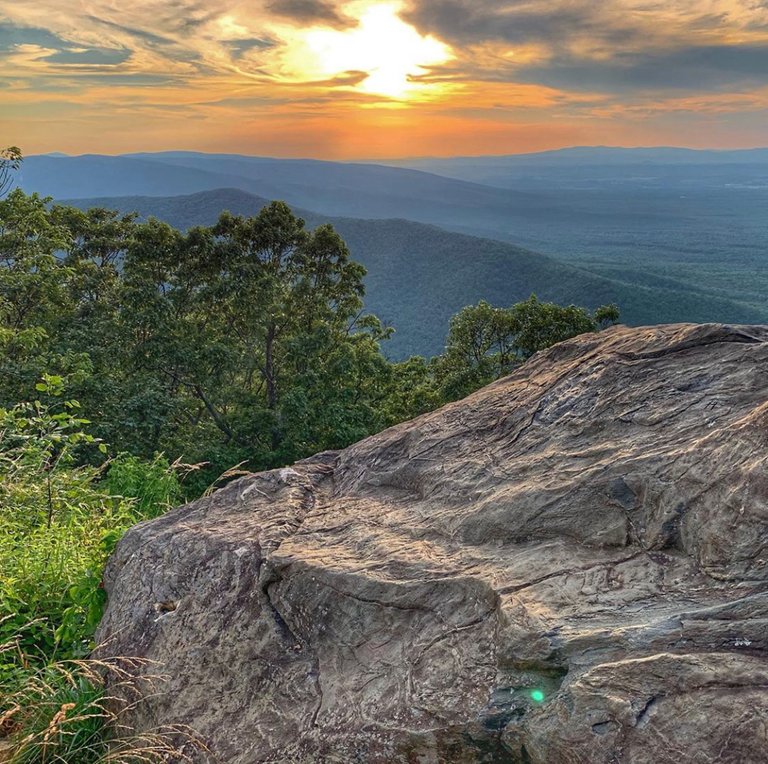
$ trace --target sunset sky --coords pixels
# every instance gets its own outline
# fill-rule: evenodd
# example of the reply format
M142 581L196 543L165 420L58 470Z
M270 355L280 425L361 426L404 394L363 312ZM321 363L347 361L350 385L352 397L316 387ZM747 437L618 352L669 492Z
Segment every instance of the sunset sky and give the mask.
M27 152L107 153L178 149L337 159L512 153L584 144L737 147L768 145L768 0L392 0L248 0L132 0L0 0L0 145L18 144Z

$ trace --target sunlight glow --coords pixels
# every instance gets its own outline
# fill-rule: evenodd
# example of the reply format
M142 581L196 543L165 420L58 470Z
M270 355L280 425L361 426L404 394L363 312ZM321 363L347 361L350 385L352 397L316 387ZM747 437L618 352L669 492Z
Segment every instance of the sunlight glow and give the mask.
M453 57L449 47L431 36L423 36L413 27L403 21L398 14L401 6L397 3L376 3L362 8L359 13L357 26L347 30L318 28L307 30L304 36L308 60L304 62L307 73L320 74L324 77L336 77L353 71L367 75L356 87L361 92L398 99L408 98L419 92L435 87L412 79L426 73L428 67L446 62Z

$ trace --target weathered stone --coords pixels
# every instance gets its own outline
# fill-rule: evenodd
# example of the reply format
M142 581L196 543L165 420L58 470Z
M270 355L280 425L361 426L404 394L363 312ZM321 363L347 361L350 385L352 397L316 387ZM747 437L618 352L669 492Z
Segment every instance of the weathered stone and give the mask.
M768 328L680 325L637 329L618 328L568 341L536 356L512 375L457 403L335 453L323 454L288 468L244 478L208 497L131 530L120 543L105 572L109 603L99 634L110 652L157 660L168 678L163 690L136 707L133 720L141 730L168 724L190 724L206 738L215 761L230 764L265 762L488 762L677 764L715 762L750 764L768 759Z

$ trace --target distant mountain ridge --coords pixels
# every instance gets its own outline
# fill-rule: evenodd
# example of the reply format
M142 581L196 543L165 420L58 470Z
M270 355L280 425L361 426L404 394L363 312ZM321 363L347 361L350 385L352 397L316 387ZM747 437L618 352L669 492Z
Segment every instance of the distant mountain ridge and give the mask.
M557 162L566 163L600 162L633 163L640 161L652 162L687 161L694 164L768 162L768 147L761 147L741 149L698 149L668 146L646 147L577 146L534 152L504 154L472 155L449 157L415 157L381 162L392 166L409 166L414 162L447 161L515 161L519 163Z
M542 299L583 305L590 308L612 301L620 305L624 322L636 325L680 321L705 321L715 317L726 322L768 322L768 313L670 279L655 277L642 284L607 277L507 243L450 232L437 227L401 219L375 220L340 218L295 208L311 227L330 221L348 243L353 257L368 269L366 308L397 329L387 348L388 353L398 359L412 354L431 355L442 351L450 317L463 307L483 299L498 305L509 305L535 293ZM154 216L182 229L214 222L225 208L234 214L254 215L268 200L237 189L220 189L167 198L139 196L76 199L66 202L79 207L104 206L125 212L136 211L143 217Z
M635 148L607 147L573 147L564 149L534 153L492 156L430 157L398 160L384 163L392 166L425 171L446 177L508 189L558 187L588 188L595 189L616 186L640 188L661 188L720 187L732 185L768 185L768 148L729 150L700 150L669 147Z
M505 222L512 211L534 213L547 203L526 193L493 188L408 169L310 160L283 160L233 155L212 155L189 152L116 156L90 155L72 157L30 156L25 161L20 174L20 185L27 192L36 192L56 198L85 198L134 195L169 196L226 188L236 188L268 199L283 199L296 206L313 209L323 214L382 219L403 217L437 225L461 224L472 232L504 237Z
M442 344L446 312L483 297L506 301L522 298L522 284L552 299L592 304L616 300L631 324L677 321L765 321L768 305L768 163L762 163L763 150L734 153L739 161L725 162L734 152L701 152L673 149L617 149L593 147L523 156L444 160L463 180L415 169L380 165L175 152L120 156L28 157L22 168L22 188L61 198L97 199L136 196L155 198L148 211L167 205L163 200L203 192L215 195L200 203L215 215L230 202L215 198L225 188L267 199L280 199L322 217L384 221L379 228L366 224L364 238L376 231L356 252L369 265L370 304L386 319L398 325L401 334L392 345L394 353L432 352ZM470 286L456 285L434 266L424 266L419 284L426 297L411 294L411 284L392 278L380 283L404 293L387 295L375 283L387 258L406 269L431 257L438 263L452 260L433 244L439 239L449 253L454 246L483 254L468 273L455 263L449 267ZM548 255L551 274L529 279L502 267L501 243ZM395 218L443 228L439 235L428 236L419 228L395 256L389 254L406 224L392 225ZM433 315L420 330L418 314L406 314L404 306L437 296ZM448 237L450 232L493 240L493 245ZM173 201L169 215L185 217L178 207L193 204ZM188 214L191 225L208 213L198 208ZM454 296L444 305L438 301L441 291ZM497 285L500 278L512 286Z

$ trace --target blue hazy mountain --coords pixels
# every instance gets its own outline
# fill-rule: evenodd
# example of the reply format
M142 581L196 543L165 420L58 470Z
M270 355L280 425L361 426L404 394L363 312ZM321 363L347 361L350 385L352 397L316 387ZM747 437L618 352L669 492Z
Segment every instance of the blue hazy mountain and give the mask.
M430 355L441 351L450 317L464 306L485 299L497 305L509 305L535 293L543 299L592 307L608 302L620 304L624 322L636 324L688 321L762 322L768 319L768 310L724 297L692 282L645 274L643 283L623 280L619 274L608 276L506 243L452 232L437 227L401 219L369 220L333 217L296 208L310 227L330 221L347 241L353 257L368 268L366 308L397 329L387 349L394 358L414 354ZM137 211L143 218L154 216L182 229L214 222L223 209L239 215L254 215L268 200L237 189L220 189L180 197L128 197L81 199L69 201L79 207L102 206L126 212Z
M766 151L703 152L675 149L637 149L580 148L534 155L446 160L419 160L422 166L441 171L452 162L467 179L449 178L418 169L378 165L173 152L124 156L29 157L23 166L22 187L61 198L151 196L164 198L226 188L235 189L265 199L281 199L322 216L381 220L404 219L475 237L490 239L550 256L551 284L534 289L554 298L562 273L552 263L568 264L582 274L638 289L616 298L632 324L671 320L761 321L768 304L768 193ZM478 177L467 171L468 162L480 166L484 173L516 171L515 189L474 183ZM585 289L557 292L589 305L603 300L605 281L596 281L593 296ZM434 269L432 283L419 282L428 300L453 287ZM494 281L513 278L508 270L463 276L483 283L487 299ZM497 260L480 258L474 267L497 268ZM440 252L425 244L424 253L412 256L439 258ZM518 296L516 289L498 289L492 294ZM655 289L667 289L661 300L650 299ZM388 223L385 228L394 243L397 229ZM467 290L466 299L471 302L477 292ZM690 301L691 293L701 297L702 302ZM222 208L212 201L214 215Z
M386 163L393 166L424 171L456 179L510 189L567 188L589 189L612 188L660 188L691 189L741 187L768 188L768 148L737 150L698 150L662 147L652 148L575 147L560 150L518 155L407 159Z

